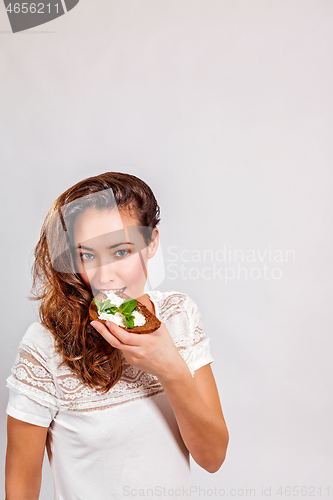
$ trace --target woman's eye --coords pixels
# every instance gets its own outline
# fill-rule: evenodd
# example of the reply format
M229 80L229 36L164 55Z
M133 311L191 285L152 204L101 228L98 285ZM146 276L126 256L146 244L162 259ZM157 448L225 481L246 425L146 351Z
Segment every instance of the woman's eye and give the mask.
M81 254L81 259L84 260L91 260L94 256L92 254L88 253L85 253Z
M119 250L115 252L115 255L118 257L124 257L129 255L130 254L129 250L121 249L123 250Z

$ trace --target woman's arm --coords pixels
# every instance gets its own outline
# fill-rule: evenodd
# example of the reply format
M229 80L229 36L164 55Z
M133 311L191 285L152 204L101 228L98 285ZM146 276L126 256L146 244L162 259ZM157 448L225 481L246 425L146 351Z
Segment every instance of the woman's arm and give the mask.
M210 473L216 472L221 466L225 458L229 437L222 411L219 397L214 377L210 365L206 365L196 371L193 378L186 365L182 371L172 373L167 379L159 379L173 408L182 438L192 457L198 464Z
M128 332L110 322L106 323L107 327L95 320L92 325L112 346L122 350L127 362L142 370L157 376L173 408L184 443L195 461L208 472L217 472L224 460L228 443L228 432L224 419L214 378L210 366L208 365L198 369L193 378L186 363L178 351L166 327L163 323L159 329L148 335L139 335Z
M6 473L6 500L38 500L41 483L43 459L48 428L38 426L24 422L8 416L7 427L7 438Z

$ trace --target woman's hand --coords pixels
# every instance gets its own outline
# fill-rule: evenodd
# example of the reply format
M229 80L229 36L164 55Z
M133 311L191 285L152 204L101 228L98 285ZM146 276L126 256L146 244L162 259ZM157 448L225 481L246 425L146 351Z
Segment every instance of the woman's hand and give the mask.
M158 377L160 382L169 380L184 372L184 370L189 371L185 362L179 353L164 323L162 323L160 328L149 334L139 334L128 332L112 322L106 322L106 326L97 320L90 323L112 346L121 350L127 362L139 369Z

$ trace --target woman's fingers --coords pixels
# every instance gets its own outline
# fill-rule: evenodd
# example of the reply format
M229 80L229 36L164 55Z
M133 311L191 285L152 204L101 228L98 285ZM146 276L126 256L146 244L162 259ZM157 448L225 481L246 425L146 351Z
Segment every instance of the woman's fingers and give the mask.
M140 335L128 332L112 322L107 321L105 327L100 321L94 321L90 324L114 347L120 348L125 345L132 346L136 346L140 344Z
M110 321L107 321L106 324L107 327L116 338L124 345L132 346L136 346L140 345L140 335L133 333L127 331Z
M97 321L93 321L89 324L94 328L100 333L111 346L120 349L121 347L121 342L113 335L110 332L101 322Z

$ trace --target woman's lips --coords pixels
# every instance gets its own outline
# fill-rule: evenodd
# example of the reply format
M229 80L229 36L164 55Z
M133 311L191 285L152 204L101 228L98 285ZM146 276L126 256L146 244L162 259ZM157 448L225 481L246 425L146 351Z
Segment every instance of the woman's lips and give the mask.
M115 292L119 292L117 291L124 292L126 289L126 287L122 287L124 288L112 289L95 289L99 292L111 292L109 291Z

